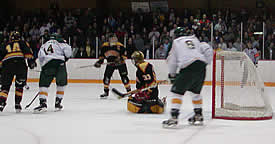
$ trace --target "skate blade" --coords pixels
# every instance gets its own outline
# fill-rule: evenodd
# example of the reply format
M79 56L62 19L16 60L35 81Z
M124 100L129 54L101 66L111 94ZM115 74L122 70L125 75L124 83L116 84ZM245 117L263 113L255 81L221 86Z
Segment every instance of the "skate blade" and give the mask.
M22 110L20 109L16 109L15 112L17 113L21 113Z
M33 114L40 114L48 111L46 110L48 109L43 109L39 110L35 110L34 109Z
M174 125L169 125L163 124L163 126L162 124L163 128L168 129L179 129L179 125L178 124Z
M57 112L62 110L62 108L55 108L54 112Z
M203 122L201 121L197 121L195 122L189 122L190 125L197 126L203 126Z
M107 97L100 97L100 99L107 99L109 97L105 96Z

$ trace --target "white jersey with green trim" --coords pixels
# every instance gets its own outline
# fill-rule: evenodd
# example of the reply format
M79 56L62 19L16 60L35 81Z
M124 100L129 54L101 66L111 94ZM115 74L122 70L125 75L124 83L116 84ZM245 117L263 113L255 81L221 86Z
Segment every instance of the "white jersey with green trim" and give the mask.
M54 59L61 60L65 61L65 58L70 58L72 54L72 51L71 46L66 43L61 43L55 40L50 40L41 46L41 47L38 54L38 58L40 62L41 67L48 63L50 60Z
M185 68L191 64L195 61L198 60L202 61L206 63L211 63L213 55L213 50L209 44L205 43L201 43L195 35L191 35L193 36L183 36L176 39L173 42L171 50L167 59L168 65L169 73L176 73L178 69L182 69Z

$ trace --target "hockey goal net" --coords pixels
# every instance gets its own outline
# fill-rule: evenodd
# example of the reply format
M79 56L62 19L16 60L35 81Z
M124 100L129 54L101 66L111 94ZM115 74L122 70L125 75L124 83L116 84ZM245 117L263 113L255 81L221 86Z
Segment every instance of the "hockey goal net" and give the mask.
M264 88L264 84L255 66L248 56L243 52L221 51L215 53L213 61L212 92L212 118L224 119L237 120L263 120L272 118L272 109L267 96L265 94Z

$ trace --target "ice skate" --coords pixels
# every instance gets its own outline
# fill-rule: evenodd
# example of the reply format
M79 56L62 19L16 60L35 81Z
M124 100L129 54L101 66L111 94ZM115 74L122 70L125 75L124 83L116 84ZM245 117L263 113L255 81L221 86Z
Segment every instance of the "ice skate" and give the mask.
M0 111L1 113L4 109L6 105L6 103L4 102L0 102Z
M188 119L189 124L192 125L203 125L203 120L202 109L200 108L196 108L194 109L195 115Z
M108 99L106 98L110 95L109 94L108 92L105 92L99 96L101 97L99 98L104 99Z
M163 129L164 128L177 128L178 126L178 119L171 118L171 119L166 120L162 122Z
M56 96L55 108L55 112L59 111L63 109L63 106L61 104L62 99L57 97Z
M47 111L47 107L46 100L44 99L40 99L40 105L38 107L34 108L34 112L33 113L37 114L42 113Z
M20 113L22 109L21 105L19 104L15 104L15 109L16 113Z

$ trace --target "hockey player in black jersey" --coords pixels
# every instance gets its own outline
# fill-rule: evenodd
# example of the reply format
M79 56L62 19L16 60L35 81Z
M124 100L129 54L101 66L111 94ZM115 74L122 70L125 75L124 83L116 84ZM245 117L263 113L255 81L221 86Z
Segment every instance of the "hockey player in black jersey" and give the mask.
M110 37L108 42L103 43L101 50L101 54L98 61L93 65L97 68L100 68L103 63L105 58L107 61L107 65L105 71L103 80L104 86L104 93L99 97L103 98L107 98L107 97L109 94L109 86L111 78L113 74L114 70L118 69L122 82L127 92L132 90L129 84L128 72L125 61L126 57L125 53L125 49L124 45L120 43L115 35L110 36Z
M166 99L161 100L157 97L159 92L158 87L156 84L156 76L153 67L154 66L149 63L144 61L144 57L143 53L139 51L135 51L131 56L133 64L137 67L136 76L136 87L137 89L141 89L152 86L152 85L156 85L156 87L151 88L145 91L140 92L134 95L129 97L127 105L127 109L131 112L136 113L155 113L159 114L164 112L164 108Z
M0 95L0 111L3 111L4 107L5 107L9 92L12 81L15 75L15 108L16 112L20 112L22 108L20 104L22 99L23 93L23 88L26 84L27 76L27 69L28 69L26 64L25 59L27 59L28 65L32 70L36 65L35 59L34 59L32 51L30 48L28 43L22 40L20 40L20 33L15 31L10 34L10 40L5 46L0 48L0 62L2 62L2 83Z

